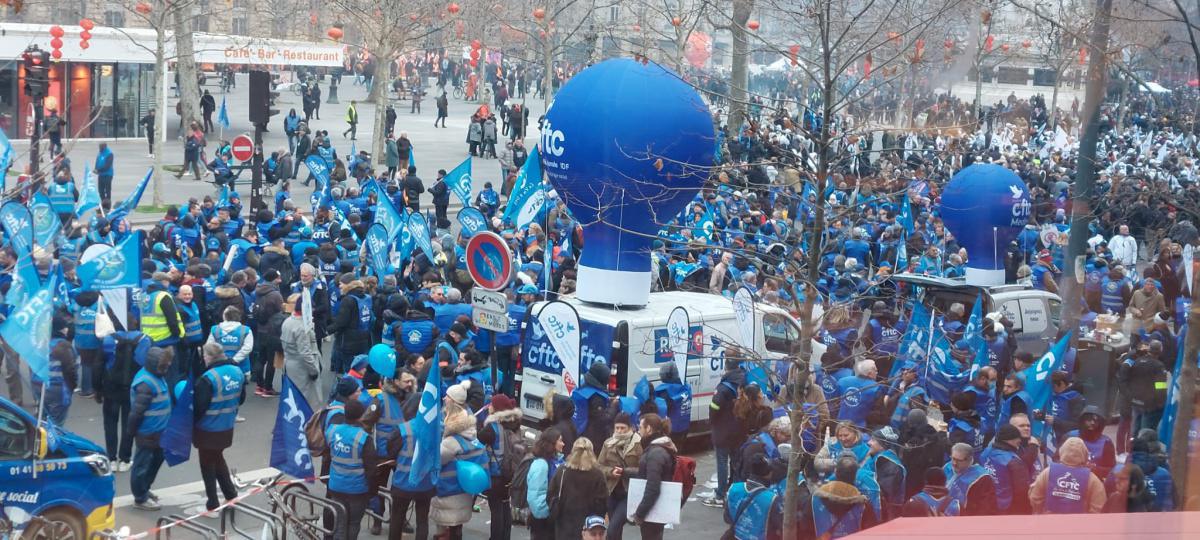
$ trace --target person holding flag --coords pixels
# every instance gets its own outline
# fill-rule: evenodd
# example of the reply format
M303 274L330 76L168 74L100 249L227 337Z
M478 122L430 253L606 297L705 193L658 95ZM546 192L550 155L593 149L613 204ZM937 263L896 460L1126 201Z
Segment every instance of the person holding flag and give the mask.
M332 538L357 540L363 517L372 496L377 490L372 481L378 460L374 439L362 425L362 420L367 407L357 399L348 401L343 405L344 422L328 425L325 435L332 464L329 472L327 497L343 505L346 510L346 519L337 521Z

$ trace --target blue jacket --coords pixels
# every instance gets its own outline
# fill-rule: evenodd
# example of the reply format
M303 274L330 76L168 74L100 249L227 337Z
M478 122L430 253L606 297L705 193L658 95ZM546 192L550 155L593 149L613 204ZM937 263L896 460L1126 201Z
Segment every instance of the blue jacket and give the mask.
M101 150L97 156L94 167L94 171L98 177L111 177L113 173L114 155L110 148L106 148Z

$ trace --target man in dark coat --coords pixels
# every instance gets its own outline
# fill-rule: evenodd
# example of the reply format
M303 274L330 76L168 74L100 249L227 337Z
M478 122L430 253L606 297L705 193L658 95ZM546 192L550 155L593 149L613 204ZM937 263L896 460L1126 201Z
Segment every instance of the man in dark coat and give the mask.
M410 165L408 168L408 172L402 182L402 186L407 202L407 204L411 211L416 212L420 212L420 195L426 191L422 181L417 175L417 167Z

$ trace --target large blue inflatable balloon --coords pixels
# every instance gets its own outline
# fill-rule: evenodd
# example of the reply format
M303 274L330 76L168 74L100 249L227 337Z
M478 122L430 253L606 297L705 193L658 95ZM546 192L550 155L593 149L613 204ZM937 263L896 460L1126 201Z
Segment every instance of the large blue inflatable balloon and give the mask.
M460 460L456 462L456 471L460 486L467 494L476 495L483 493L491 487L490 477L487 471L480 465L470 461Z
M999 285L1005 282L1004 255L1009 244L1027 223L1031 212L1031 205L1027 185L1011 170L995 164L974 164L959 171L946 186L941 197L941 216L947 228L967 251L966 282L975 285Z
M368 362L371 368L382 377L391 378L395 376L396 366L396 355L395 350L387 345L381 343L375 345L370 349L368 357Z
M564 85L548 109L541 132L540 151L547 176L575 218L582 224L584 246L578 266L577 296L584 301L618 305L640 306L647 304L651 280L650 248L658 230L678 214L708 177L713 161L715 138L710 111L697 92L677 75L656 64L643 64L630 59L610 59L581 71Z

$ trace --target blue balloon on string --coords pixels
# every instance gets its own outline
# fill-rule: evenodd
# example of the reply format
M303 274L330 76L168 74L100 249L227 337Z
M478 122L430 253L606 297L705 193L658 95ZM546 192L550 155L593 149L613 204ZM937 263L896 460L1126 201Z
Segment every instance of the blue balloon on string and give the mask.
M564 85L545 114L539 148L545 173L575 219L581 223L584 247L578 264L577 295L581 300L616 305L646 305L651 281L650 247L658 231L687 205L712 171L715 136L709 109L695 89L676 74L659 65L626 59L610 59L581 71Z
M460 486L467 494L476 495L483 493L491 487L491 482L488 472L480 465L470 461L460 460L456 462L456 470Z
M394 377L396 369L396 355L395 350L387 345L381 343L373 346L370 350L368 356L368 363L371 368L382 377L389 378Z

